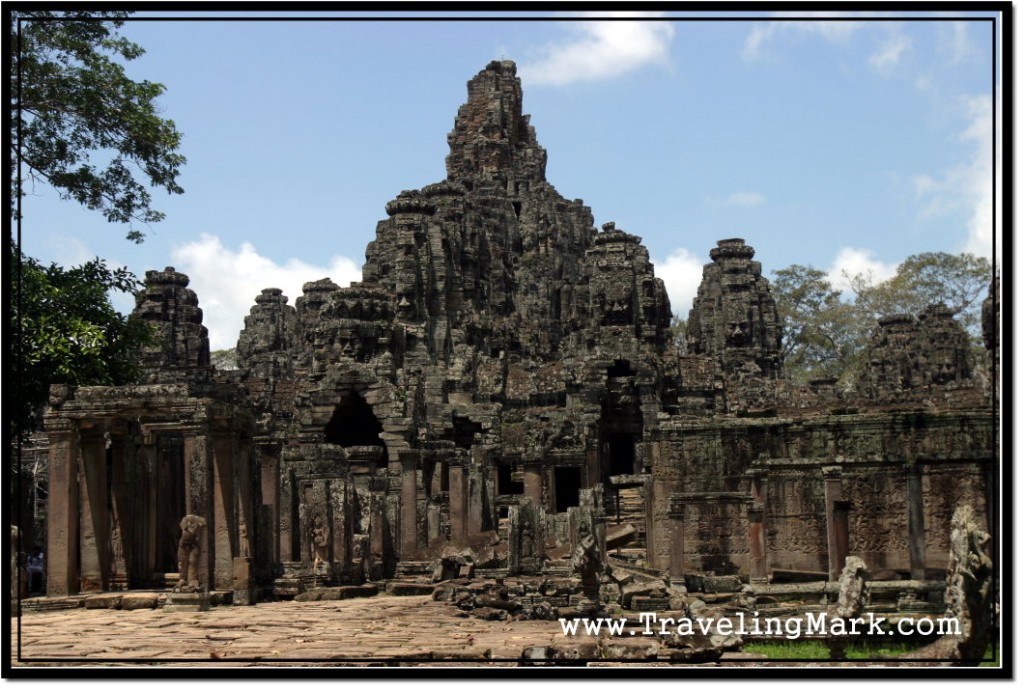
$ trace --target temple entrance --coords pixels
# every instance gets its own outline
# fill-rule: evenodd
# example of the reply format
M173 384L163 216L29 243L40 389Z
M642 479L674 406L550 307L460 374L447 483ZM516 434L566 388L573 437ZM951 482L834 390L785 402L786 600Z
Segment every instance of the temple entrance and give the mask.
M152 548L155 554L153 567L156 575L178 572L177 555L177 547L181 532L179 524L187 512L185 496L184 477L185 471L182 437L166 435L159 438L156 451L156 462L153 493L155 501L155 534Z
M637 446L643 435L643 420L639 403L639 394L635 382L636 373L627 360L616 360L607 370L606 393L602 407L600 427L602 441L601 448L601 480L608 487L611 477L643 473L642 465L637 456Z
M342 447L363 446L385 446L380 436L384 428L376 417L370 405L355 392L349 391L342 395L325 430L325 441Z
M580 467L561 467L554 470L555 488L555 508L557 513L565 512L571 507L579 506L579 492L582 487L582 473Z
M636 457L634 436L629 433L616 432L608 434L608 452L609 456L608 465L608 476L628 475L636 473L635 464Z

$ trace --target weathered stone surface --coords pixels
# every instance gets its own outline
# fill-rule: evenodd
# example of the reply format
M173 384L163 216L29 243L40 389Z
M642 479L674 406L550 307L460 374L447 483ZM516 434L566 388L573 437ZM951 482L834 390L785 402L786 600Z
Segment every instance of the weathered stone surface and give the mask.
M969 337L965 329L953 317L952 311L941 305L932 305L916 318L910 315L894 315L879 320L879 327L873 336L867 355L867 366L858 385L859 392L867 398L884 401L906 400L907 394L916 389L970 385L973 368Z
M975 666L982 660L988 647L995 649L993 633L994 620L993 564L986 551L991 537L979 526L972 506L959 506L952 518L949 560L944 600L946 605L945 617L957 620L959 631L944 636L925 648L904 656L904 659L931 659L953 661L958 665Z
M151 344L143 348L141 355L142 378L145 383L179 382L201 380L209 374L210 358L208 331L202 324L202 314L195 291L188 288L189 277L169 266L163 271L146 271L145 290L138 294L133 314L149 323L154 332Z
M434 589L434 585L427 583L415 583L392 581L387 584L385 592L389 595L398 596L412 596L433 595Z
M156 593L129 593L124 594L121 598L121 609L127 610L152 609L158 607L160 598Z
M167 595L163 611L167 613L184 612L204 612L209 610L212 604L210 594L206 592L172 592Z
M105 594L94 595L86 598L83 604L86 609L121 609L123 596L121 593L103 593Z
M705 265L701 283L687 322L687 346L690 353L714 358L726 378L730 409L742 410L775 406L774 380L779 378L782 370L781 353L782 326L768 280L762 276L760 262L752 261L755 251L741 239L719 240L717 247L711 250L711 263Z
M871 347L866 377L853 392L823 380L798 387L782 378L779 318L768 280L743 239L722 239L712 251L687 324L687 355L673 342L667 293L639 236L605 222L598 231L588 206L562 196L545 178L547 155L523 110L523 93L513 62L492 62L472 79L450 135L445 179L387 200L358 283L342 287L327 278L309 280L293 303L275 287L258 294L238 341L238 370L212 369L198 298L178 271L150 272L136 314L157 326L157 341L143 356L145 385L120 387L56 387L45 423L50 467L47 588L55 595L164 578L178 567L184 586L216 588L239 604L275 597L333 601L360 582L389 580L387 594L416 593L467 614L541 620L625 605L700 611L705 604L667 586L691 574L711 604L739 608L752 602L740 588L751 578L826 579L851 554L872 570L936 572L944 566L950 540L944 525L959 502L988 508L996 435L989 400L971 374L966 335L947 310L932 307L919 317L883 321ZM174 563L182 510L208 526L202 539L191 538L187 568Z

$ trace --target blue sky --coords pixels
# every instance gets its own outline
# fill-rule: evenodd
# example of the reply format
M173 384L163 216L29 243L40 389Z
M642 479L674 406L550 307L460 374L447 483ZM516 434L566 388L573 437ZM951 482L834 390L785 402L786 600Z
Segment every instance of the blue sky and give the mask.
M233 346L254 298L263 287L280 286L293 304L304 282L328 276L343 285L359 279L366 246L395 194L443 179L447 137L470 78L492 59L516 59L524 85L524 106L548 155L548 179L565 198L582 198L593 210L597 227L608 220L643 238L677 313L687 314L709 249L722 237L744 237L755 249L766 274L794 263L814 265L839 277L842 269L886 278L905 257L923 251L972 252L992 257L992 172L1000 157L993 150L993 34L990 14L934 15L741 15L749 21L717 21L690 12L686 22L673 15L598 21L580 14L547 21L270 21L220 21L128 21L121 32L148 52L128 66L131 77L164 83L160 107L184 135L183 197L155 193L155 207L167 213L166 221L149 227L142 246L124 240L127 231L37 185L24 203L24 250L37 258L73 265L98 255L138 273L171 265L191 275L215 349ZM131 300L118 297L117 305L130 310Z

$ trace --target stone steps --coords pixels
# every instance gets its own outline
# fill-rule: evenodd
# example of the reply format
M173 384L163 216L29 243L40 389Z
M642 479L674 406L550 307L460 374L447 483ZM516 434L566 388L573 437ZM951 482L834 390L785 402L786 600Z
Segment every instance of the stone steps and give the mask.
M397 564L395 574L396 578L402 578L422 576L430 576L432 573L431 561L401 561Z

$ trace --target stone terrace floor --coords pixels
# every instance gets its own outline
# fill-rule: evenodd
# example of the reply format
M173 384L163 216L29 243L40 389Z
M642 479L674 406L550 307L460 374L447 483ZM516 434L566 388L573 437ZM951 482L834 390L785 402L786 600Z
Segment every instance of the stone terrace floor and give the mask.
M547 661L554 648L562 655L596 653L597 639L583 633L565 637L558 621L492 621L462 616L458 609L426 596L381 596L343 600L263 603L247 607L218 606L206 612L168 612L161 609L69 609L24 612L20 619L12 618L12 666L31 676L31 667L286 667L290 668L359 666L504 667ZM554 662L555 666L646 667L677 666L661 659L637 661L653 642L648 636L624 637L615 640L616 659ZM726 652L719 661L704 664L711 667L795 666L742 652ZM874 666L869 664L818 662L811 665Z
M20 658L18 651L18 619L12 619L12 666L72 664L76 666L103 664L249 665L260 664L315 665L357 663L393 663L418 657L430 660L477 661L487 665L513 664L522 657L524 648L566 643L558 621L491 621L457 616L458 610L445 603L431 601L429 597L378 597L337 601L263 603L249 607L214 607L206 612L166 612L160 609L117 610L81 608L47 612L25 612L20 619Z

